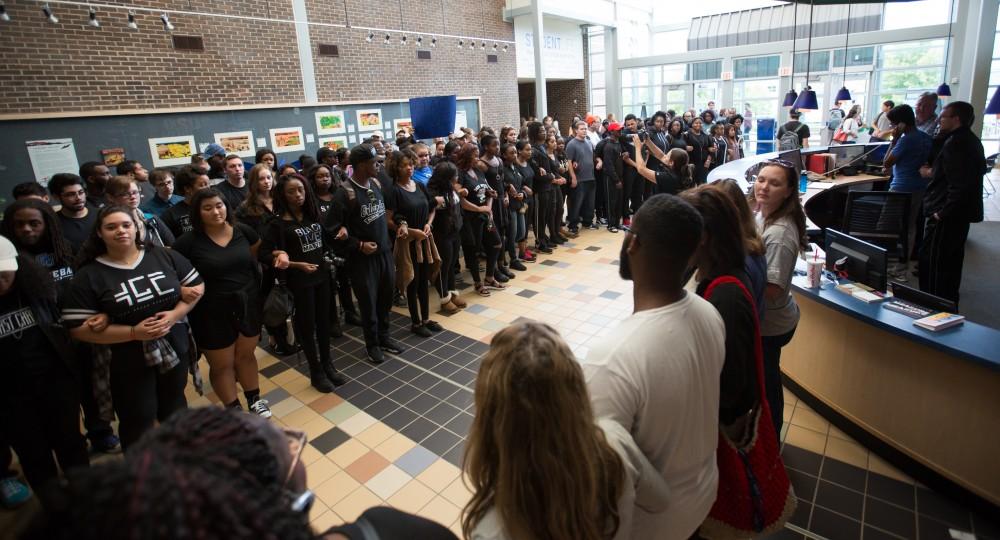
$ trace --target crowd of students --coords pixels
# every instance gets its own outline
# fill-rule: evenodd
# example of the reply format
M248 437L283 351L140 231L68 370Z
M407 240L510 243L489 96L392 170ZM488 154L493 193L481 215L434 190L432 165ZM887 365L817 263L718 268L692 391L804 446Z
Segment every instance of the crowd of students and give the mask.
M635 314L621 324L616 336L579 365L554 329L535 323L513 325L496 335L476 383L476 417L469 436L465 465L475 493L463 517L463 531L471 538L686 538L714 520L744 530L716 507L719 503L758 506L760 494L733 493L740 482L716 465L718 451L756 445L780 466L776 440L781 428L780 348L792 337L798 316L789 281L806 232L793 167L775 160L761 169L749 199L734 182L700 186L717 153L738 156L703 132L699 116L681 133L676 120L658 112L646 121L577 121L566 140L547 121L490 130L424 145L402 131L393 145L378 139L335 151L324 148L291 167L263 148L251 165L213 145L188 167L150 171L128 160L112 176L106 166L93 162L49 180L48 193L20 185L21 199L6 209L0 241L1 345L23 361L10 364L2 434L18 456L30 485L40 487L67 469L87 464L86 444L77 423L81 402L92 447L109 451L118 445L107 422L117 414L121 444L131 459L110 477L137 478L144 442L186 408L184 391L189 373L200 389L197 360L205 355L213 389L227 409L242 409L238 387L252 416L271 416L260 392L254 351L264 327L275 354L302 352L308 360L311 386L324 393L345 382L331 355L330 338L342 334L341 321L362 327L368 360L377 364L405 348L389 335L388 315L395 295L405 296L414 335L427 337L443 329L432 317L429 294L433 284L442 311L453 312L467 305L455 282L460 264L473 280L472 295L494 295L541 253L550 253L585 229L624 230L620 275L634 282ZM789 514L787 477L779 500L759 529L777 528ZM283 318L272 317L282 295L291 306L293 341ZM722 134L742 134L738 118L730 117ZM696 266L697 296L683 292Z

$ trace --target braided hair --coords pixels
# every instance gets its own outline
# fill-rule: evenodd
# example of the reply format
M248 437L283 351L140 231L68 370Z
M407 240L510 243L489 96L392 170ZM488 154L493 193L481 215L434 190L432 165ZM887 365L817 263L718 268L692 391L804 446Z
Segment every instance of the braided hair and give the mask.
M17 200L9 205L5 210L3 220L0 224L0 234L7 237L20 249L24 249L28 246L22 245L17 239L13 224L15 214L22 209L33 209L41 213L45 226L45 232L43 236L43 249L48 248L52 253L54 264L61 266L70 266L74 259L72 249L62 234L61 225L50 205L40 200L31 198Z

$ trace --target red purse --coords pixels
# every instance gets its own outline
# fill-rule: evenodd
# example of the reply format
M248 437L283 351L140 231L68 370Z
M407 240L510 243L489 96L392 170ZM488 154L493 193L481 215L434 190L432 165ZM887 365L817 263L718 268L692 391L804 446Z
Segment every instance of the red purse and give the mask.
M698 534L705 538L749 538L765 536L781 529L795 511L796 499L782 460L764 388L763 359L759 323L755 318L754 326L755 342L755 357L760 403L750 416L752 438L740 447L720 429L717 453L719 480L717 498ZM752 296L738 279L732 276L722 276L710 282L703 297L710 298L716 286L723 284L737 284L756 312Z

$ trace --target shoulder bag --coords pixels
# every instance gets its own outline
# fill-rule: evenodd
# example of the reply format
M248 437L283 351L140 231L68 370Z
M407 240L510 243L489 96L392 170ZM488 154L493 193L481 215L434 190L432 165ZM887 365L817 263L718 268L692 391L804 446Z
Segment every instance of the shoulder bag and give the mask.
M288 318L294 314L294 299L288 287L285 271L276 269L276 281L273 285L264 303L262 317L264 325L269 328L279 327L285 324ZM281 250L285 251L284 231L279 229L279 246ZM281 228L281 223L273 225Z

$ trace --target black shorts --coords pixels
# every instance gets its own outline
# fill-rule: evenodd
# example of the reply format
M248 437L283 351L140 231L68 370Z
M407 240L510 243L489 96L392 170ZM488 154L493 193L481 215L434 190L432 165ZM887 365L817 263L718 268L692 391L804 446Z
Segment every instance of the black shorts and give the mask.
M234 344L239 336L251 337L259 335L262 323L261 304L258 298L259 290L254 290L247 293L242 292L203 297L189 315L193 335L197 344L200 349L211 350L223 349Z

